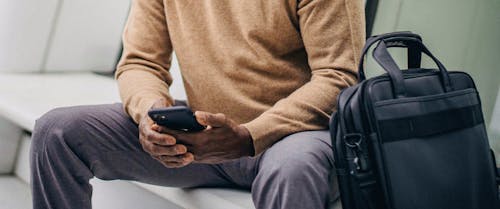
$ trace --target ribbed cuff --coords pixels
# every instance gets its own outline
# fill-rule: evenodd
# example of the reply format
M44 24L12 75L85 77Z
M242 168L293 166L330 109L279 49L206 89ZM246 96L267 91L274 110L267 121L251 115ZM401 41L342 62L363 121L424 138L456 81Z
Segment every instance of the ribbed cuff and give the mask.
M163 81L154 75L153 75L147 71L139 70L130 70L124 72L117 76L117 80L120 91L120 95L126 112L131 116L136 123L139 123L143 116L146 115L149 110L157 100L164 99L167 106L171 106L174 102L168 92L168 85Z
M271 146L277 141L285 136L282 130L280 130L280 124L276 120L271 117L266 117L266 115L261 115L261 116L249 122L241 125L246 127L250 133L253 140L255 155L257 155L261 153Z

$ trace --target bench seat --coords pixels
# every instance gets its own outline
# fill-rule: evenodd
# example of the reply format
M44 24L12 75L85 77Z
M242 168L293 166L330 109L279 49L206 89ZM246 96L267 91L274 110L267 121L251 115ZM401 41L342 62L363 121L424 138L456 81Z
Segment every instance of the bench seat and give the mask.
M31 132L34 127L35 120L48 111L57 107L80 105L115 103L120 101L116 82L111 78L91 73L47 74L29 74L27 73L17 74L4 73L0 75L0 117L7 120L20 127L27 132ZM193 189L184 189L163 187L134 182L130 182L169 201L183 208L208 208L247 209L254 208L249 192L232 189L217 189L213 188ZM28 180L29 171L25 168L21 179ZM18 159L28 160L27 157L18 157ZM20 163L28 166L28 162ZM19 153L19 155L25 155L28 153Z
M8 121L26 132L30 133L34 129L35 120L51 109L58 107L81 105L115 103L120 101L116 83L112 78L91 73L42 74L31 74L27 73L17 74L2 73L0 77L0 118ZM139 187L183 208L200 209L254 209L250 192L236 189L207 188L187 189L171 188L151 185L135 182L127 182ZM29 137L25 138L20 144L19 152L17 157L18 161L15 174L25 181L29 181L28 155ZM98 188L103 186L98 184ZM335 208L340 207L336 204Z

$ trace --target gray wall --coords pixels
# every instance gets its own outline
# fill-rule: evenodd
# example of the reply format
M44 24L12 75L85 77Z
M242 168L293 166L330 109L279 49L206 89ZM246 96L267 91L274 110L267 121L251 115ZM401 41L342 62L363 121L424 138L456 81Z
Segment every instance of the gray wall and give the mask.
M500 60L500 1L495 0L380 0L378 12L375 21L373 35L392 31L409 30L422 35L425 42L433 53L445 64L449 70L459 70L469 72L475 80L480 93L490 136L490 142L498 154L500 154L500 70L499 66ZM394 50L401 66L405 66L403 52ZM380 72L373 62L369 62L368 69L375 69L370 74L375 74ZM427 59L425 66L432 66Z

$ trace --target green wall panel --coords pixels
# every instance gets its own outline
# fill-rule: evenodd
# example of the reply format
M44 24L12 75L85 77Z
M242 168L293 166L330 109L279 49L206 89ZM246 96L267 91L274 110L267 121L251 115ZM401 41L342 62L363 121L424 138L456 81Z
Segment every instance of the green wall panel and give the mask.
M500 155L500 97L500 41L500 0L494 0L381 0L379 6L373 30L375 34L396 31L409 30L422 35L425 43L430 49L445 65L450 70L459 70L468 72L472 75L480 92L486 121L489 128L490 140L496 152ZM392 50L395 58L401 67L406 67L406 55L404 50ZM370 58L367 63L368 75L381 74L381 70ZM428 67L434 65L427 59L422 66Z

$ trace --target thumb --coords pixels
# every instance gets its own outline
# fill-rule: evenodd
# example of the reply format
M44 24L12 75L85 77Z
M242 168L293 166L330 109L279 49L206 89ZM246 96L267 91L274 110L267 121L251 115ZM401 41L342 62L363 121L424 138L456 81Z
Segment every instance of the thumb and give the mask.
M201 125L214 127L217 128L229 126L229 122L230 122L224 114L220 113L214 114L207 112L200 111L196 111L195 114L197 120Z

